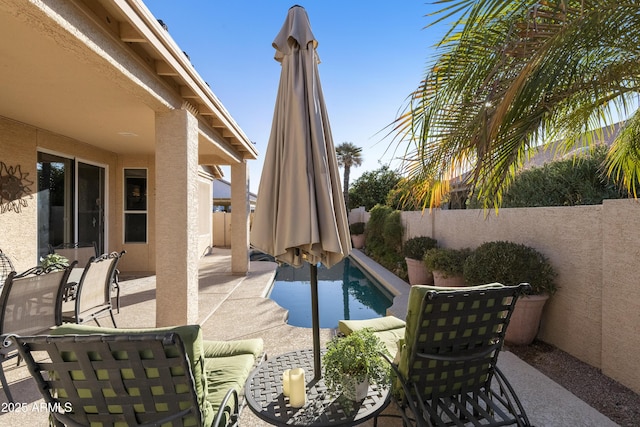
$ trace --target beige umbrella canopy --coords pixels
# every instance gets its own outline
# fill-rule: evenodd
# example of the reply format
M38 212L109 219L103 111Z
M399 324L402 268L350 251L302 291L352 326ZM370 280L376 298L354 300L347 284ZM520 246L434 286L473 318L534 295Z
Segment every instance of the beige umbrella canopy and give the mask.
M275 59L280 62L282 67L272 126L259 187L256 209L251 232L251 244L257 249L272 255L279 261L298 267L302 266L305 261L311 265L312 310L317 311L317 277L315 269L319 262L330 268L351 252L351 245L346 213L339 176L334 146L318 73L319 58L316 52L317 42L312 33L306 10L299 6L293 6L289 11L283 26L272 45L276 50ZM314 316L314 348L318 345L315 338L319 334L317 316ZM316 368L316 378L320 374Z
M301 6L294 6L289 10L287 18L273 45L276 50L275 58L282 63L282 68L271 133L266 153L258 194L257 204L251 232L251 242L254 247L273 256L278 260L297 267L302 265L304 261L314 264L321 262L329 268L351 252L351 246L347 220L330 126L319 79L317 65L319 61L316 51L317 42L313 36L306 11Z

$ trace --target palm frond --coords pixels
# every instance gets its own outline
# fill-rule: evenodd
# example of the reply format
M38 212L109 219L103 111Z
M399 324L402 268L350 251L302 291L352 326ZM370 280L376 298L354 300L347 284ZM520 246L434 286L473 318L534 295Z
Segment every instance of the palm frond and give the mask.
M494 0L444 0L439 20L459 14L451 32L443 39L424 79L410 98L406 108L394 123L395 143L404 145L405 172L410 177L428 176L433 182L432 203L438 203L447 188L447 181L467 168L471 189L489 205L499 206L502 193L533 147L559 139L567 139L564 150L596 125L610 124L616 112L637 108L632 101L638 93L640 73L640 4L621 4L611 1L526 1L517 3ZM622 176L634 170L627 166L616 169Z

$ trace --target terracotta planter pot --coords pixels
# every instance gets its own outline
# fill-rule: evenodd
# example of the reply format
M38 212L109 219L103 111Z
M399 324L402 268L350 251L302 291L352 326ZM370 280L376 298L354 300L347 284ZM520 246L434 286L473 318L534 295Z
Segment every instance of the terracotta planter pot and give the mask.
M357 249L362 249L364 246L365 240L365 236L364 234L361 234L357 235L351 235L352 243L353 247Z
M517 301L505 335L505 342L516 345L530 345L535 338L538 332L543 309L545 304L549 297L548 295L531 295L520 297Z
M434 283L433 275L427 268L422 260L418 260L410 258L405 258L407 269L409 281L410 285L430 285Z
M444 277L445 276L442 272L433 270L434 285L440 287L461 287L465 286L464 278L463 275L460 275Z

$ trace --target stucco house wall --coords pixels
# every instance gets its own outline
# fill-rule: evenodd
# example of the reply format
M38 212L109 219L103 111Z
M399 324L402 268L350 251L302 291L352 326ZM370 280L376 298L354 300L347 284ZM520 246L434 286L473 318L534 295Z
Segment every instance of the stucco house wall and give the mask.
M38 263L37 248L37 151L41 151L80 159L84 161L102 164L107 168L106 183L108 199L106 206L108 210L105 214L110 218L116 218L116 201L123 196L116 183L117 155L76 140L6 118L0 117L0 145L2 149L0 160L10 167L20 166L21 173L32 183L28 185L30 191L23 199L27 204L19 212L5 211L0 217L0 248L11 257L17 271L22 271L34 266ZM108 227L107 232L108 248L119 248L122 244L122 238L118 239L117 227Z
M0 159L6 166L15 168L20 167L20 176L30 181L23 181L23 185L27 185L30 190L21 200L28 206L22 206L19 211L5 211L0 214L0 248L12 261L16 270L22 271L32 266L37 256L37 220L36 197L35 191L36 187L36 161L35 157L38 134L37 129L11 120L0 118L0 144L3 148L0 154Z

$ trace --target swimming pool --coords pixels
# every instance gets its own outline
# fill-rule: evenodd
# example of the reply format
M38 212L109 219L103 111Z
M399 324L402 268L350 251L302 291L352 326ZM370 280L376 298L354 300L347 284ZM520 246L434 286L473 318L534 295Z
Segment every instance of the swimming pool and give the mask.
M345 319L357 320L385 316L387 308L392 305L392 296L362 270L359 265L350 258L346 258L329 269L323 266L318 267L318 299L320 328L336 328L339 320ZM303 267L297 269L290 266L278 266L275 279L269 297L281 306L289 311L288 323L293 326L312 327L311 301L309 267L306 263Z

